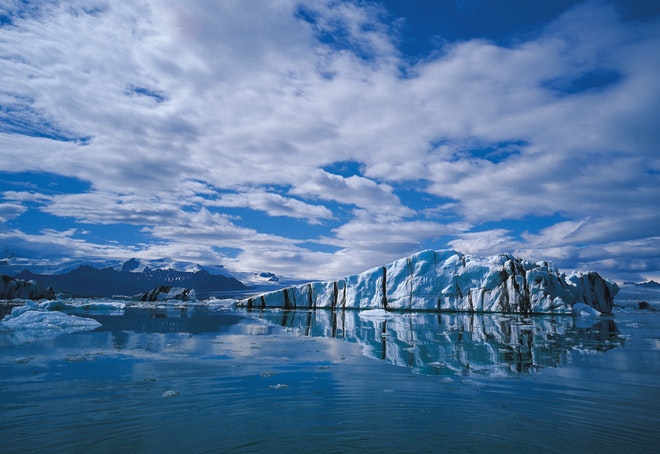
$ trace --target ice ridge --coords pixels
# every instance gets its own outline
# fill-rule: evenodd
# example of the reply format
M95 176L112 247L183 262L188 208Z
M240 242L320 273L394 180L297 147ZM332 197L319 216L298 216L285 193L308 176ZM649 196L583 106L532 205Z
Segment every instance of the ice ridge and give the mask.
M406 258L334 281L312 282L276 290L241 300L237 305L252 308L332 308L454 311L520 313L572 313L575 304L584 304L598 312L607 314L612 311L614 297L620 288L615 283L608 281L595 272L563 274L548 261L532 262L506 254L484 257L466 255L453 250L424 250Z

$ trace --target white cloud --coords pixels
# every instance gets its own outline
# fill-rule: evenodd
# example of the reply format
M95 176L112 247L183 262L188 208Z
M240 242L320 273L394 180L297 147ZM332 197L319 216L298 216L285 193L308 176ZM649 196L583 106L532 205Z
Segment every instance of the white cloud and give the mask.
M21 205L12 203L0 203L0 223L4 223L11 219L15 218L21 214L26 211L26 208Z
M381 7L366 3L330 2L259 1L150 1L136 3L42 2L26 11L23 2L6 2L13 23L0 29L0 104L7 108L0 120L0 169L56 173L92 183L88 193L46 195L5 191L0 218L18 220L30 201L46 213L90 224L140 224L155 243L141 246L144 253L193 254L231 261L234 266L274 269L304 275L338 273L407 252L445 235L455 235L451 245L466 252L497 253L506 248L570 260L602 260L626 247L648 249L658 220L653 213L660 197L657 114L660 103L660 35L657 21L624 23L607 3L586 2L509 48L479 39L449 44L425 60L411 65L398 51ZM224 207L244 207L317 225L333 220L326 233L307 238L306 243L267 233L261 224L241 228L233 218L214 212ZM414 201L401 201L396 191L411 188L442 199L436 210L445 219L475 227L473 233L420 219ZM518 235L506 227L482 228L482 223L559 215L564 223ZM363 163L362 174L345 177L321 169L329 164L349 160ZM611 75L612 84L588 90L569 91L595 74ZM77 239L56 243L82 254L103 248ZM307 247L315 242L337 247L339 252L315 252ZM319 42L318 37L339 30L334 42ZM220 247L236 248L235 257L218 253ZM54 235L24 239L42 245ZM339 204L344 217L330 211ZM47 137L31 137L39 130Z
M468 232L457 235L457 238L449 242L450 246L454 249L462 252L468 254L487 256L493 254L493 251L509 252L514 251L519 244L512 236L510 231L505 229L495 229L477 232Z
M250 192L224 194L217 200L210 202L206 202L208 206L227 207L238 207L249 208L262 211L271 216L284 216L301 219L305 219L312 223L320 223L320 219L333 219L333 214L329 209L320 205L311 205L298 200L270 192L257 190Z
M79 222L93 224L124 224L143 225L160 224L169 219L176 219L181 212L176 206L158 198L148 198L142 195L127 195L97 191L87 193L60 195L52 197L51 203L43 207L41 211L58 216L75 218Z
M307 179L296 183L294 188L289 191L293 194L332 201L355 206L378 214L400 217L415 215L414 211L402 205L397 197L393 193L393 188L386 184L380 184L373 180L358 176L345 177L317 169L310 174Z

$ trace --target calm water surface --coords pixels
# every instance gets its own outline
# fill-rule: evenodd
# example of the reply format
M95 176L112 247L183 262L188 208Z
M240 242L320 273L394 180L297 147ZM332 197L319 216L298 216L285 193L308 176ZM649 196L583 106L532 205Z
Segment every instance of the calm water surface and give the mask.
M396 314L388 318L360 317L358 312L304 311L250 312L201 306L132 308L112 313L85 313L103 323L97 330L56 336L0 331L0 440L2 452L487 452L657 452L660 436L660 313L629 311L606 317L537 316L529 318L495 315L441 314Z

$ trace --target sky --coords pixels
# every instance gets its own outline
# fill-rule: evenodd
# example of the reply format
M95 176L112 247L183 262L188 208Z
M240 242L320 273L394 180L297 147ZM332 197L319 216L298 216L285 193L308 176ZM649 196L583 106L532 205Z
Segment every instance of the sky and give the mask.
M138 2L0 0L0 262L40 270L73 260L103 261L168 257L238 271L264 271L302 279L333 279L387 263L423 249L451 249L482 256L508 252L532 261L550 260L563 271L592 270L619 282L660 278L660 0L545 1L507 0L330 1L320 0L142 0Z

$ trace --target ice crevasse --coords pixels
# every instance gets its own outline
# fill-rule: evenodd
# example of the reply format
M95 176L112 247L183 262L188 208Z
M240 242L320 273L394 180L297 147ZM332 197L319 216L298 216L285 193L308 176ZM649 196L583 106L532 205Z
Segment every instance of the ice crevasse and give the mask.
M241 300L237 305L252 308L278 307L283 308L311 308L415 310L522 313L572 313L578 308L587 306L597 313L611 313L613 301L619 289L616 284L605 279L595 272L563 274L549 262L532 262L506 254L484 257L471 256L452 250L424 250L406 258L334 281L312 282L273 291Z

